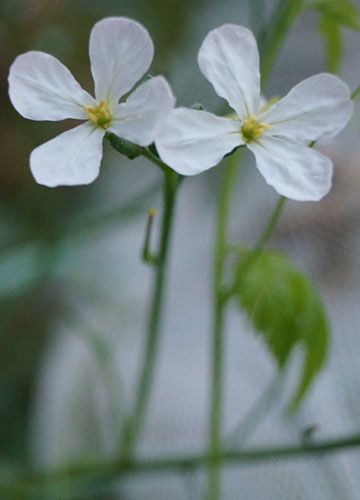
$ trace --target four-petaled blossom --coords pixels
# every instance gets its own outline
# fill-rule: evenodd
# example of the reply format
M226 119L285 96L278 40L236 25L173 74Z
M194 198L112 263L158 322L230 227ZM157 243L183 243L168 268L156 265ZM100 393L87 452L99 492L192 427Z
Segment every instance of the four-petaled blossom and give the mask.
M67 68L54 57L43 52L31 51L17 57L10 69L9 78L9 94L13 105L22 116L29 119L54 121L70 118L88 121L60 135L35 149L30 155L30 168L37 182L48 186L88 184L98 176L102 154L102 141L106 132L112 132L121 137L142 146L147 146L153 142L160 126L176 103L168 83L161 75L150 79L141 85L123 102L119 103L119 99L131 90L134 85L147 72L153 57L153 44L147 31L138 23L126 18L108 18L96 23L91 32L89 46L91 70L95 85L95 99L83 90Z
M297 200L320 200L331 188L332 164L325 156L307 146L310 141L331 138L340 132L350 119L353 107L348 87L338 78L329 74L320 74L310 77L294 87L286 96L266 110L261 110L260 91L259 57L255 39L251 32L244 27L228 24L210 32L199 50L198 61L201 71L210 82L219 96L226 99L236 113L236 119L218 117L208 112L183 108L172 110L166 123L155 142L159 154L164 162L183 175L197 174L219 163L225 154L237 147L246 145L255 156L257 167L267 182L281 195Z

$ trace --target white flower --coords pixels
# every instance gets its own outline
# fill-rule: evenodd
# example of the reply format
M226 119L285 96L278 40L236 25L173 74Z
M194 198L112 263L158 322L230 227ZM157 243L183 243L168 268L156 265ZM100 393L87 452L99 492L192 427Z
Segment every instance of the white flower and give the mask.
M23 117L34 120L49 120L53 121L71 118L87 121L38 147L30 155L30 168L37 182L48 186L88 184L98 176L102 154L102 140L107 131L142 146L147 146L153 142L159 127L175 104L175 100L168 84L162 76L149 79L135 90L125 102L119 103L120 97L129 92L135 84L149 68L153 57L153 44L147 31L138 23L126 18L108 18L96 23L90 34L89 49L92 75L95 83L95 99L83 90L67 68L54 57L43 52L31 51L17 57L10 69L9 78L9 93L12 104Z
M218 117L207 112L182 108L172 110L164 127L155 142L159 154L164 162L182 175L195 175L219 163L225 154L242 145L246 145L255 155L257 167L267 182L281 195L297 200L320 200L331 188L332 165L329 159L306 145L311 141L331 138L340 132L350 119L353 107L348 87L338 78L329 74L320 74L310 77L294 87L288 94L265 111L261 111L260 90L259 57L255 38L247 28L228 24L209 33L199 51L198 60L201 71L211 83L219 96L226 99L237 115L237 119Z

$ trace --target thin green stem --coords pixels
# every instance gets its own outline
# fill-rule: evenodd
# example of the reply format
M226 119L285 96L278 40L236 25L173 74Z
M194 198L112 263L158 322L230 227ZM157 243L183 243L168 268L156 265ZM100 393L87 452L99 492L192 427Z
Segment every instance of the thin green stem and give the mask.
M266 31L259 37L262 42L261 45L261 75L263 84L267 80L278 52L283 41L296 17L303 8L304 6L304 0L283 0L280 4L275 7L275 14L270 22L264 28ZM265 32L269 31L269 35Z
M278 221L284 207L286 200L286 198L281 195L266 225L264 230L255 246L252 251L253 256L257 256L263 249L271 235Z
M286 201L285 197L281 196L278 201L260 237L255 245L248 255L244 260L240 266L238 267L236 275L232 284L228 290L224 291L224 300L228 300L233 294L237 287L241 277L254 262L258 257L261 253L263 249L270 237L278 221L284 207Z
M154 267L155 271L155 281L147 328L147 336L141 371L136 392L136 399L134 409L124 426L121 454L127 458L132 458L136 444L143 426L146 410L150 396L151 389L154 376L157 350L159 342L160 325L164 291L165 275L167 267L168 253L176 195L179 177L173 170L165 169L164 186L164 209L162 223L160 243L160 247Z
M228 449L232 450L236 450L240 448L243 448L245 440L249 439L259 424L268 413L270 408L277 399L280 393L281 384L280 383L280 377L278 373L274 379L249 411L241 420L226 439L226 443L228 443Z
M351 95L351 99L354 100L360 92L360 83L352 93Z
M215 457L209 454L201 454L188 456L170 456L159 459L148 459L133 461L120 461L108 462L90 461L71 467L59 469L50 473L30 475L21 479L12 478L0 481L0 492L6 499L11 494L18 500L22 498L29 498L30 493L35 493L35 490L48 485L61 485L62 482L77 481L83 485L85 481L103 477L109 481L121 475L130 474L177 472L182 472L196 468L205 466L209 467L211 463L218 461L219 457ZM220 461L232 464L245 463L249 465L269 460L279 459L298 458L306 456L320 456L324 454L354 448L360 446L360 432L339 438L300 444L295 444L256 448L234 451L220 452Z
M224 310L221 302L221 298L217 295L214 306L215 307L212 352L212 369L211 402L209 434L210 446L210 454L215 458L209 465L209 469L208 500L218 500L220 497L220 474L221 460L220 456L221 452L221 428L222 406L223 358L223 343L222 334L224 318Z
M238 154L234 154L229 160L224 170L224 175L219 199L214 258L214 320L212 352L211 393L209 431L209 454L215 458L209 465L209 477L208 492L207 496L208 500L217 500L220 494L221 438L223 360L223 337L224 305L222 289L223 270L226 254L226 241L227 223L229 214L231 194L234 184L239 158Z
M148 216L145 233L144 243L142 253L142 260L147 263L151 264L155 264L157 259L157 256L152 253L150 249L150 243L153 224L154 217L156 212L154 208L150 208L148 211Z
M157 165L164 173L168 173L172 172L172 171L169 166L164 163L159 157L154 154L147 148L143 147L141 150L141 155L148 159L150 161Z

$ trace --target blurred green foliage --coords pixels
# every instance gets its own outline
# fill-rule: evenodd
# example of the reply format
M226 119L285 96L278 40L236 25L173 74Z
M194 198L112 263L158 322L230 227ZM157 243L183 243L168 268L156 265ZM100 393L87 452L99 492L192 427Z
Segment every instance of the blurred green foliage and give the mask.
M326 315L320 300L314 288L302 272L297 269L282 255L273 251L263 251L256 259L247 265L248 254L246 252L239 261L235 273L239 278L236 291L237 299L241 310L245 311L256 331L260 333L275 359L280 369L284 368L290 354L294 348L300 345L304 351L303 369L300 382L291 405L292 410L296 408L312 382L314 377L321 369L325 360L328 346L328 324Z

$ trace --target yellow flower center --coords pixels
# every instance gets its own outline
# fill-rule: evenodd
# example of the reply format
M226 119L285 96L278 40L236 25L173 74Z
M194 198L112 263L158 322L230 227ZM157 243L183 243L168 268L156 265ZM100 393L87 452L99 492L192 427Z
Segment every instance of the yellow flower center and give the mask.
M97 106L93 107L89 105L84 106L83 109L86 112L87 118L97 126L105 129L109 128L111 120L111 114L109 108L107 99L102 99Z
M246 143L253 141L260 137L264 130L269 128L271 126L265 122L258 122L256 115L251 115L249 118L245 119L243 124L241 128L241 131L243 139Z

